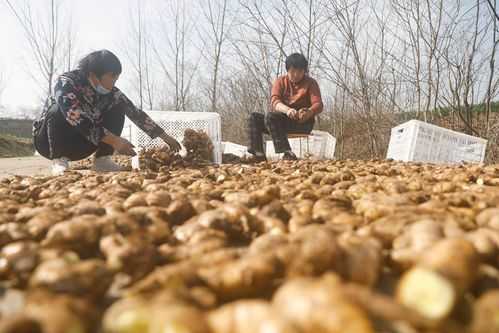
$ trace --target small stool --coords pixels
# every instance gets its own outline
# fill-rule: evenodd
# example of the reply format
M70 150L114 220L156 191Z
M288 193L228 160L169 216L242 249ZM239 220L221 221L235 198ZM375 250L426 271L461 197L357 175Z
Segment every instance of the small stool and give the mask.
M302 139L307 139L307 151L311 151L309 149L309 144L308 137L312 134L300 133L291 133L289 134L288 135L288 139L299 139L299 156L302 157Z

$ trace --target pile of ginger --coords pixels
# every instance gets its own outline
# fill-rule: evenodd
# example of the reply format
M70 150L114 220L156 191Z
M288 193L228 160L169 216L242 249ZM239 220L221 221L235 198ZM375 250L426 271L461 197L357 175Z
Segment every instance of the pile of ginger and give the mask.
M139 171L103 174L70 172L58 177L8 177L0 180L0 281L3 291L0 301L0 332L107 332L111 333L168 332L244 333L248 332L325 333L447 333L499 333L499 166L467 164L452 166L374 160L368 161L284 161L272 163L164 167L161 161L171 161L172 156L153 155L159 165Z

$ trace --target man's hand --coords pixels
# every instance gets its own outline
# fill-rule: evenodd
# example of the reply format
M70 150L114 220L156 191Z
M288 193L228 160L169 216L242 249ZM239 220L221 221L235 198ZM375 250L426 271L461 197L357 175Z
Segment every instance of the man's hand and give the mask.
M298 111L298 119L299 123L303 123L309 120L314 117L314 113L308 108L303 108Z
M181 146L179 142L177 140L165 133L163 133L160 137L169 147L172 151L177 152L181 150Z
M136 154L134 150L134 146L127 140L123 138L116 135L110 133L110 134L105 135L101 141L113 147L114 150L121 154L131 156L135 156Z
M286 114L290 119L297 120L299 119L299 114L297 110L291 108L287 110Z

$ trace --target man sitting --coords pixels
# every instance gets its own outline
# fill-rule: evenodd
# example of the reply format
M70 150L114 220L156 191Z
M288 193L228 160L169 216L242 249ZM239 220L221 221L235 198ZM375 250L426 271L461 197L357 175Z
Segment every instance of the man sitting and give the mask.
M279 77L273 84L271 96L271 110L266 115L256 112L251 114L249 120L249 130L250 146L247 151L254 155L257 162L266 160L263 145L263 133L271 135L276 153L283 153L283 160L297 160L296 156L292 151L287 136L289 134L308 134L312 131L316 116L324 109L318 84L314 79L308 76L308 60L301 54L295 53L286 58L287 75Z

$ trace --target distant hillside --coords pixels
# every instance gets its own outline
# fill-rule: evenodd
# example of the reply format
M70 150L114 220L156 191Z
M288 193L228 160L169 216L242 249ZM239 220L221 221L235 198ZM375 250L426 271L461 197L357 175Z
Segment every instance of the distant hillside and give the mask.
M32 120L24 119L0 118L0 157L16 157L33 155L34 151L32 140Z
M341 159L359 159L384 158L388 147L391 131L393 127L413 119L423 120L424 114L408 111L396 113L373 112L368 122L363 114L354 112L345 114L330 112L322 116L320 121L316 123L315 129L327 131L336 137L337 141L335 157ZM489 121L490 127L486 138L487 126L485 108L483 104L472 106L472 131L467 127L457 112L453 112L448 108L441 108L428 114L428 122L445 128L464 133L472 132L472 136L479 136L488 139L486 158L486 163L499 163L499 102L493 102Z
M439 108L431 111L431 114L436 118L444 118L452 115L453 111L449 106L444 108ZM416 116L416 112L403 112L398 114L401 121L405 121L417 118ZM481 116L485 111L485 104L476 104L471 107L472 113L476 114L477 112ZM495 114L499 112L499 102L491 102L491 113Z
M32 120L24 119L0 118L0 135L10 135L22 138L31 138L32 126Z
M13 157L30 156L34 154L34 150L33 145L30 139L23 139L10 135L0 134L0 158L9 157Z

